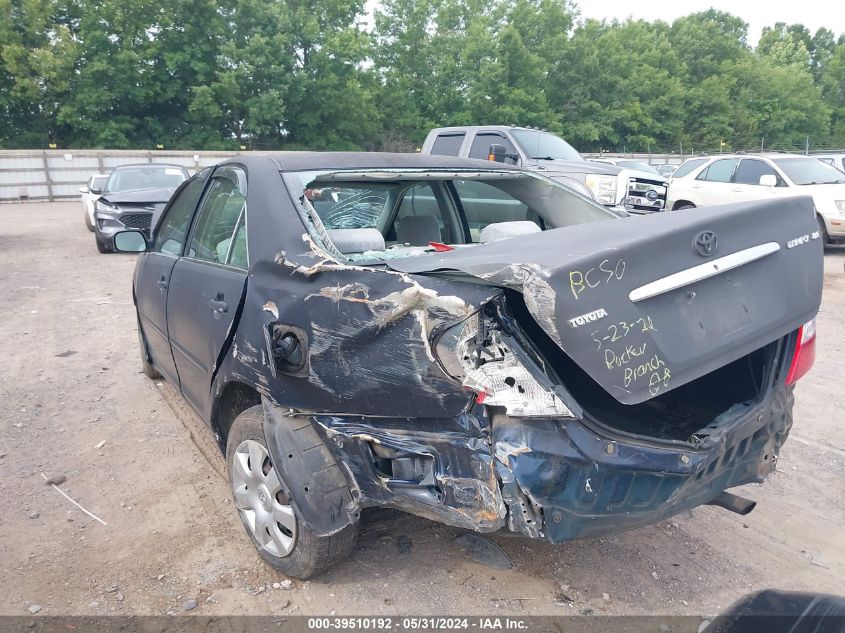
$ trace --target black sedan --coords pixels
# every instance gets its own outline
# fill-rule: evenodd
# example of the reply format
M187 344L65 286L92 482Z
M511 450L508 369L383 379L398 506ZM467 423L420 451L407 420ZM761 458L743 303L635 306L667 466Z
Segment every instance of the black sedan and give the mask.
M113 245L120 251L140 251L133 286L144 372L172 382L210 427L226 457L235 506L247 533L265 561L289 575L305 578L342 559L353 546L362 509L372 505L395 508L480 533L504 529L553 542L631 529L708 502L745 514L755 505L724 490L766 478L791 427L794 383L812 366L816 315L822 290L822 254L810 198L769 200L687 213L619 218L593 201L537 173L490 162L411 154L339 153L286 153L233 158L182 183L150 236L138 231L116 232Z
M149 237L151 228L156 222L174 190L191 175L184 167L177 165L149 163L117 167L112 171L101 195L95 203L94 214L94 226L96 245L99 252L106 253L113 251L112 237L117 231L132 228L140 230Z

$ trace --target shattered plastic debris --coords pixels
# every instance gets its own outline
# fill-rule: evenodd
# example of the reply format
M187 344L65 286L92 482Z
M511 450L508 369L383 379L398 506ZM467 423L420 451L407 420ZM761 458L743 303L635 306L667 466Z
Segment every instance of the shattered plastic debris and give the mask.
M498 570L507 570L513 568L513 564L505 552L497 545L491 541L477 534L468 532L462 534L455 538L455 543L459 545L474 561Z

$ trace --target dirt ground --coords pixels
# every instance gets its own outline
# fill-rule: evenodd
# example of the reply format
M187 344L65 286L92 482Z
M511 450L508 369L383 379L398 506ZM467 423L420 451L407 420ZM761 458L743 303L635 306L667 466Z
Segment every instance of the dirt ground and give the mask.
M503 572L472 561L454 540L462 531L396 512L372 511L363 518L358 547L353 556L316 580L279 587L285 579L261 562L242 530L229 497L222 460L205 427L170 386L141 374L131 290L134 256L98 254L78 203L0 205L0 337L4 350L0 379L0 614L21 615L34 603L47 615L142 614L181 613L192 599L199 614L547 614L713 614L749 591L766 588L845 593L845 442L843 438L845 307L845 248L827 250L824 300L818 327L818 355L814 370L798 387L794 429L774 473L765 484L746 486L738 492L759 502L746 518L705 506L660 524L611 537L557 545L493 535L515 565ZM60 488L109 525L102 525L81 512L42 480L41 474L67 476Z

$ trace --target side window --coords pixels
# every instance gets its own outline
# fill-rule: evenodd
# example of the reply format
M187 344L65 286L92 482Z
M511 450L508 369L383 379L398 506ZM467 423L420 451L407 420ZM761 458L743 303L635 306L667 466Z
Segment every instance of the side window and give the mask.
M173 255L179 255L186 236L189 222L201 195L206 181L201 174L191 180L176 194L159 223L157 227L154 240L153 251Z
M458 156L465 135L462 131L461 133L449 133L439 134L434 141L430 154L436 155Z
M239 220L228 256L227 264L238 268L247 269L248 265L246 214L245 208Z
M763 161L755 159L742 159L739 164L734 177L734 182L738 184L759 185L760 177L764 175L771 175L775 176L780 184L781 179L777 174L772 167Z
M386 237L389 242L395 240L398 244L408 244L412 246L425 246L432 242L455 243L448 218L442 211L437 197L431 185L427 183L421 183L411 187L404 192L398 207L393 227Z
M198 214L188 251L189 257L216 263L226 263L237 224L245 207L246 197L246 177L242 169L227 167L216 171L212 178Z
M696 178L696 180L703 180L713 182L720 182L727 183L731 181L731 178L738 159L720 159L715 161Z
M468 180L457 180L453 183L464 211L469 227L471 238L474 243L479 242L482 229L492 223L531 220L539 223L539 219L535 214L531 213L526 205L495 186L483 182Z
M390 195L390 189L383 186L354 183L337 183L329 187L309 187L304 190L304 194L315 209L326 229L376 228L385 211Z
M500 144L505 146L507 153L517 154L516 147L502 134L491 132L479 132L473 140L469 154L469 158L483 159L487 159L490 145L493 144Z
M682 164L679 168L672 173L672 178L677 179L685 176L693 171L704 163L707 159L701 158L703 159L689 159Z

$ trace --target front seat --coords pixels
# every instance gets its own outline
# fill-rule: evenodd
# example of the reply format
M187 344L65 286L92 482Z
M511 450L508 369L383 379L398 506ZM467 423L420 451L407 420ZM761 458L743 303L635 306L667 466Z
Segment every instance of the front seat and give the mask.
M397 242L401 244L408 244L412 246L426 246L431 242L442 242L442 237L438 221L436 217L432 215L421 215L417 216L407 216L400 219L396 227L396 234Z

